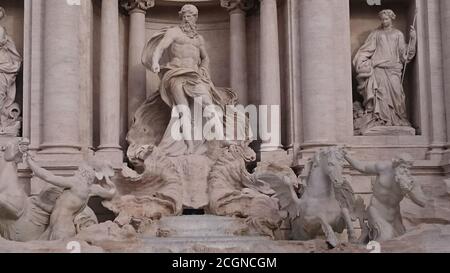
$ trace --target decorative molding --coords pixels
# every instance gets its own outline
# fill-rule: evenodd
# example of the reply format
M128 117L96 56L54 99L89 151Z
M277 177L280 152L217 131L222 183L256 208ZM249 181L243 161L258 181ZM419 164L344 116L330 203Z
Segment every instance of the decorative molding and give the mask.
M156 31L160 30L165 27L174 27L179 25L179 23L177 22L172 21L168 20L158 20L153 18L150 20L146 20L146 29L153 30L151 31ZM229 22L207 22L209 23L198 24L198 31L202 32L209 31L225 30L229 30Z
M246 12L250 10L255 7L255 0L221 0L220 3L222 7L226 8L229 12L242 11Z
M131 13L136 11L146 13L147 10L155 6L155 0L121 0L121 5L127 12Z

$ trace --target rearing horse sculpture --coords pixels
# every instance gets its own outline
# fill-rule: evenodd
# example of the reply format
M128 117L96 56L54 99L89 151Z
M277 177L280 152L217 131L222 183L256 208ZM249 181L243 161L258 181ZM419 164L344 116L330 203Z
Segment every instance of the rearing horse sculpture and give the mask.
M324 234L330 247L336 247L338 243L335 232L342 233L346 227L349 235L349 241L354 242L356 239L352 222L352 216L356 220L359 207L363 202L361 198L355 201L353 191L350 185L343 176L343 171L344 161L342 149L335 147L319 150L307 166L307 180L303 195L299 198L294 188L294 183L287 177L280 178L273 174L264 174L258 178L269 183L276 193L274 197L279 199L281 209L287 212L292 225L292 239L297 240L310 240Z

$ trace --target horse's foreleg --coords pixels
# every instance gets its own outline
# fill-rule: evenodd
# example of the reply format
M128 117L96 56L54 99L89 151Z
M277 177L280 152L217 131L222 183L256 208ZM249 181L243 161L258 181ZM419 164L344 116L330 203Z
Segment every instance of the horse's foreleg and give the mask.
M342 215L344 219L346 227L347 227L348 239L350 243L355 243L359 240L358 239L356 236L355 230L351 218L349 210L347 208L343 208L342 211Z
M331 248L333 248L337 247L338 243L339 243L334 231L330 225L325 221L323 217L321 217L319 218L322 229L326 237L327 242Z

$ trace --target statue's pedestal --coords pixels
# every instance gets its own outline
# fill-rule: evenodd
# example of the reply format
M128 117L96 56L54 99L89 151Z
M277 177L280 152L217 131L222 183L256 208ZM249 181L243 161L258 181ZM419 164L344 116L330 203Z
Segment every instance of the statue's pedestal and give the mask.
M183 156L171 159L175 166L179 175L182 179L183 189L183 208L196 209L203 209L209 206L208 187L208 177L211 170L212 161L208 157L199 155L190 155L188 156Z
M414 128L406 126L377 126L366 130L362 132L363 137L364 136L414 136L416 135L416 131Z
M248 227L245 222L245 219L226 217L222 217L207 215L194 215L190 216L179 216L162 218L158 223L155 223L155 227L158 231L160 237L173 238L190 237L195 238L218 237L228 237L233 236L248 235Z

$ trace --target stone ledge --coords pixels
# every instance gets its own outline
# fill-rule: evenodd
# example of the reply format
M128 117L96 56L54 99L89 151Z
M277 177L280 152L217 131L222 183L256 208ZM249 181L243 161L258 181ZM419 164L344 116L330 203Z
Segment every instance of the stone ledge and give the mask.
M399 126L376 126L378 127L374 127L367 130L362 133L363 136L415 136L416 134L416 129L412 128L413 127Z
M138 236L125 240L110 240L103 235L103 241L92 242L88 243L78 238L83 253L200 253L368 253L369 251L366 245L356 245L342 242L336 249L329 249L325 241L321 239L306 241L273 241L259 237L206 237L202 238L194 237L162 238ZM398 238L381 243L381 253L450 253L450 225L424 224L411 230L406 234ZM22 243L7 241L0 237L0 253L69 253L67 243L78 239L49 242L36 242Z

